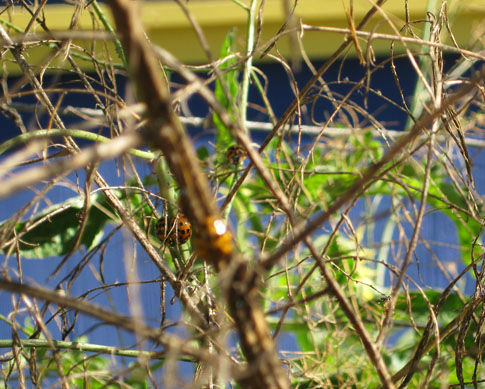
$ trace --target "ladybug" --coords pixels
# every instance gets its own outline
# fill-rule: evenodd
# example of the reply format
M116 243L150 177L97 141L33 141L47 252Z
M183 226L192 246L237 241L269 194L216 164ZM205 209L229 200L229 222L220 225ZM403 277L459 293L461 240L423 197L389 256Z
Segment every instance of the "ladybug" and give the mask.
M232 235L228 229L225 221L214 216L209 216L205 221L203 230L199 232L194 242L198 256L206 261L211 262L221 263L220 258L226 258L231 254L233 250Z
M378 303L383 305L384 308L387 309L390 307L391 296L389 295L382 297L378 299Z
M227 160L229 164L237 166L241 161L247 157L247 153L245 149L242 147L238 145L231 145L226 151L226 160Z
M391 300L391 296L389 295L382 297L378 299L378 303L380 304L384 304L389 302Z
M165 241L171 246L178 244L184 244L191 238L192 234L192 230L190 222L185 215L181 214L177 214L174 218L171 219L169 225L169 229L167 229L167 217L161 217L157 222L155 226L155 233L158 239L165 243Z

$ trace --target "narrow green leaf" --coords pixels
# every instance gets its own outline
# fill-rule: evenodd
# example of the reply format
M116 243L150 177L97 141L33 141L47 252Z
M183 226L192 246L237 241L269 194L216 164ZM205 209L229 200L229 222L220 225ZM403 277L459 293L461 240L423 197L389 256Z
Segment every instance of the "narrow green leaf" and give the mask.
M234 113L232 108L236 103L239 87L239 83L238 79L239 75L239 70L235 68L236 60L234 57L226 60L220 65L220 69L223 73L222 80L216 80L214 95L218 101L230 115L234 118ZM213 117L213 121L217 129L216 141L216 145L219 150L225 150L233 141L232 135L227 127L222 122L218 115L214 112ZM231 29L226 36L223 43L220 55L221 59L228 57L235 52L235 29ZM226 95L222 83L223 83L229 96Z

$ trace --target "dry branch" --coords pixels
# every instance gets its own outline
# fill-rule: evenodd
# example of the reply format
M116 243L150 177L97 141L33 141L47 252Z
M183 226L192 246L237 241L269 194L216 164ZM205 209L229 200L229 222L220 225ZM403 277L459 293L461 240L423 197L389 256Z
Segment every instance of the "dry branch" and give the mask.
M192 144L185 134L181 124L171 108L167 85L163 81L153 52L147 41L138 16L139 10L136 3L128 0L112 0L111 5L117 27L125 48L132 77L137 89L139 99L147 105L147 124L142 133L147 143L161 150L168 162L170 168L181 189L181 203L184 213L188 215L195 227L199 242L199 252L206 252L205 259L210 261L217 269L226 271L231 277L227 285L227 297L241 341L242 348L248 361L248 375L240 380L241 385L256 388L288 388L289 384L287 376L276 353L273 341L271 337L255 292L255 273L248 268L248 263L238 258L227 241L221 246L218 235L212 236L208 230L214 226L209 223L218 218L218 213L206 179L198 164Z

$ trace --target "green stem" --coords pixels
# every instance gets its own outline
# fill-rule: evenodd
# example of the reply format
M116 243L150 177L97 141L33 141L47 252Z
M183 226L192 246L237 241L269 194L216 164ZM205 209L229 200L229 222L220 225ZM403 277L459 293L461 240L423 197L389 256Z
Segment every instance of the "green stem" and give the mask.
M43 129L19 135L0 144L0 156L8 150L14 147L32 140L41 138L50 137L69 136L82 139L91 140L91 141L105 143L110 141L111 139L98 134L83 130L75 129L50 129L48 130ZM153 153L134 149L131 149L127 152L131 155L144 159L152 160L156 157Z
M9 326L14 327L14 323L8 319L8 318L3 315L0 314L0 321L2 321L8 324ZM16 329L19 330L25 334L25 335L30 336L31 334L23 328L19 326L18 325Z
M247 60L244 66L241 85L241 92L240 115L242 123L245 123L247 118L247 112L248 98L250 77L252 66L252 55L254 43L255 27L255 17L257 1L255 0L251 0L250 6L248 9L247 39L246 46L246 52Z
M92 352L136 358L161 359L165 359L166 355L162 353L148 351L130 350L120 349L116 347L94 344L77 342L53 340L50 342L44 339L22 339L18 341L23 347L50 348L53 346L57 349L64 349L77 350L83 352ZM10 348L16 344L17 344L17 339L15 342L11 339L0 339L0 348ZM179 360L183 361L194 362L193 359L186 357L180 357Z
M157 178L158 184L159 189L161 197L167 201L167 204L164 204L164 212L166 212L169 218L169 219L175 216L178 210L177 200L177 196L175 190L175 183L173 178L170 174L170 171L167 163L163 156L159 156L161 157L155 162L154 171Z
M116 33L105 16L103 11L99 6L96 0L92 0L91 4L96 14L100 20L106 30L116 35ZM128 67L128 65L121 42L117 39L114 39L114 43L115 49L117 53L126 70Z
M239 6L246 10L250 10L248 9L250 8L243 3L238 0L230 0Z
M23 31L21 29L7 21L1 18L0 19L0 23L4 25L8 28L13 30L17 33L21 34L25 31Z
M410 110L412 117L417 118L421 115L424 109L424 100L429 100L429 98L425 98L426 88L418 76L416 83L415 89L412 97ZM423 73L426 77L431 71L431 58L427 55L419 56L419 63ZM438 0L428 0L427 13L434 13L437 8ZM424 28L422 39L425 41L429 41L431 34L431 26L428 28ZM409 117L405 126L406 131L410 129L415 122ZM424 54L429 53L430 46L424 45L422 49Z

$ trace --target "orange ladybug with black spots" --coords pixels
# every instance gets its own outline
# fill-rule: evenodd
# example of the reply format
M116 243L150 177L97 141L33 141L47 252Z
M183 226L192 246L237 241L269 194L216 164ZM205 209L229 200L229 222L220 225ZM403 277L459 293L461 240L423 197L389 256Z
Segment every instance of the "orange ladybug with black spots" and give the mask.
M167 242L171 246L179 245L186 243L190 239L192 235L192 231L191 224L187 217L182 214L178 214L172 218L168 224L169 228L167 230L167 217L163 216L158 220L155 226L155 234L159 240L163 242Z
M247 157L247 153L245 149L242 147L238 145L231 145L226 151L226 159L229 164L238 166L240 162Z

